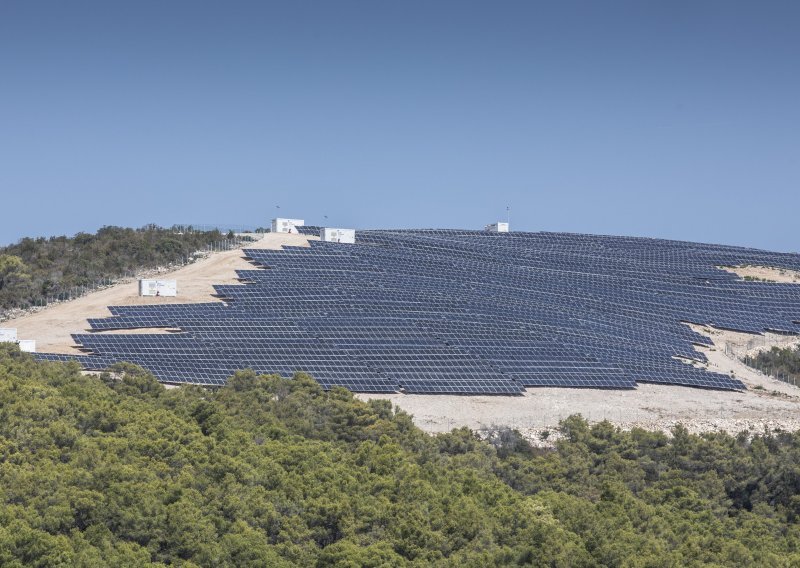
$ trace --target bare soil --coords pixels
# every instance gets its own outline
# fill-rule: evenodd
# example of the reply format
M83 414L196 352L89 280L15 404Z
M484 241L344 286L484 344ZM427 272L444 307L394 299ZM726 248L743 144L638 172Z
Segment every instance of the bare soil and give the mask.
M745 266L737 266L733 267L719 266L719 268L728 272L736 274L742 278L753 278L770 282L783 283L795 283L800 284L800 272L788 269L761 266L747 265Z

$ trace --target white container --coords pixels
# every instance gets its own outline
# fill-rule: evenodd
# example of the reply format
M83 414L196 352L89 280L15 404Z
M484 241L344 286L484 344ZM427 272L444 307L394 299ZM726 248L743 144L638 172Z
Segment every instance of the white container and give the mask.
M301 219L273 218L271 228L272 232L283 233L291 233L298 234L296 227L304 226L304 220Z
M0 328L0 342L17 342L17 328Z
M22 352L35 353L36 351L36 340L19 340L18 343L19 347Z
M177 280L139 280L139 296L163 296L172 297L177 296Z
M322 241L331 242L353 244L355 243L355 229L327 228L322 228L320 232L320 237Z
M490 232L503 233L509 232L509 223L505 222L498 222L496 223L490 224L485 227L485 230Z

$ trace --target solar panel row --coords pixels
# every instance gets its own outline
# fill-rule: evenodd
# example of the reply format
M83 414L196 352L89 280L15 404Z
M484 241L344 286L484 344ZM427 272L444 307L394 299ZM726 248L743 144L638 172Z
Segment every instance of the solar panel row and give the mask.
M146 334L78 334L74 340L89 354L75 357L86 369L102 369L116 361L131 361L148 369L164 382L220 385L239 368L290 376L297 371L307 371L327 389L337 385L364 392L518 394L526 387L634 388L639 381L719 389L743 389L741 381L687 364L678 359L706 360L692 345L711 343L681 322L705 324L758 333L768 329L800 333L800 285L746 282L718 267L753 264L800 270L800 255L665 240L552 233L494 233L452 230L358 231L357 245L312 241L309 247L285 247L281 250L249 249L244 253L256 268L237 272L241 284L214 287L223 302L140 306L110 306L112 317L89 320L92 331L161 328L174 333ZM39 354L41 359L66 360L70 356ZM300 232L314 235L319 228L303 227Z

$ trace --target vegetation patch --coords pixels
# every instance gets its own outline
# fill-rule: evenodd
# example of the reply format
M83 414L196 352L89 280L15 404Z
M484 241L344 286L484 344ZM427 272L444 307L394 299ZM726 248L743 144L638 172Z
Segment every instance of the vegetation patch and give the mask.
M485 441L467 428L431 437L414 426L410 417L384 401L359 402L344 388L325 392L306 374L289 380L242 371L216 392L193 387L165 390L148 372L124 363L99 378L83 376L76 364L42 363L8 345L0 348L0 566L493 566L662 566L711 565L791 566L800 564L800 433L775 432L691 435L680 426L670 436L636 429L625 433L606 422L591 426L578 416L562 421L554 450L534 449L514 431L498 432Z
M143 269L149 269L187 262L193 253L227 237L218 231L194 231L189 227L168 229L149 225L140 229L123 228L110 226L101 228L96 234L79 233L73 237L25 238L16 244L0 248L0 310L12 308L25 308L46 303L47 299L65 299L74 295L75 289L90 288L112 283L114 279L132 274Z
M783 348L775 347L767 351L762 351L753 357L747 357L744 362L768 375L793 384L800 384L800 346Z

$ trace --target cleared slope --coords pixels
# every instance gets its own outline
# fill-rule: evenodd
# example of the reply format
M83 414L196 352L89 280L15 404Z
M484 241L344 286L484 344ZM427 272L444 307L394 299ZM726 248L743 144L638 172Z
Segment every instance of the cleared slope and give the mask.
M87 295L71 301L49 306L45 309L3 322L0 327L18 328L18 338L33 339L37 341L37 351L68 354L79 353L70 334L86 332L89 328L87 319L111 316L108 306L117 305L150 305L183 303L222 302L215 295L213 285L239 283L234 270L241 269L252 269L253 265L245 259L241 249L213 253L202 259L176 270L159 273L158 278L177 279L179 294L178 298L156 297L139 297L137 281L125 282ZM282 245L305 246L312 237L284 234L266 234L262 240L247 244L248 248L279 249Z

